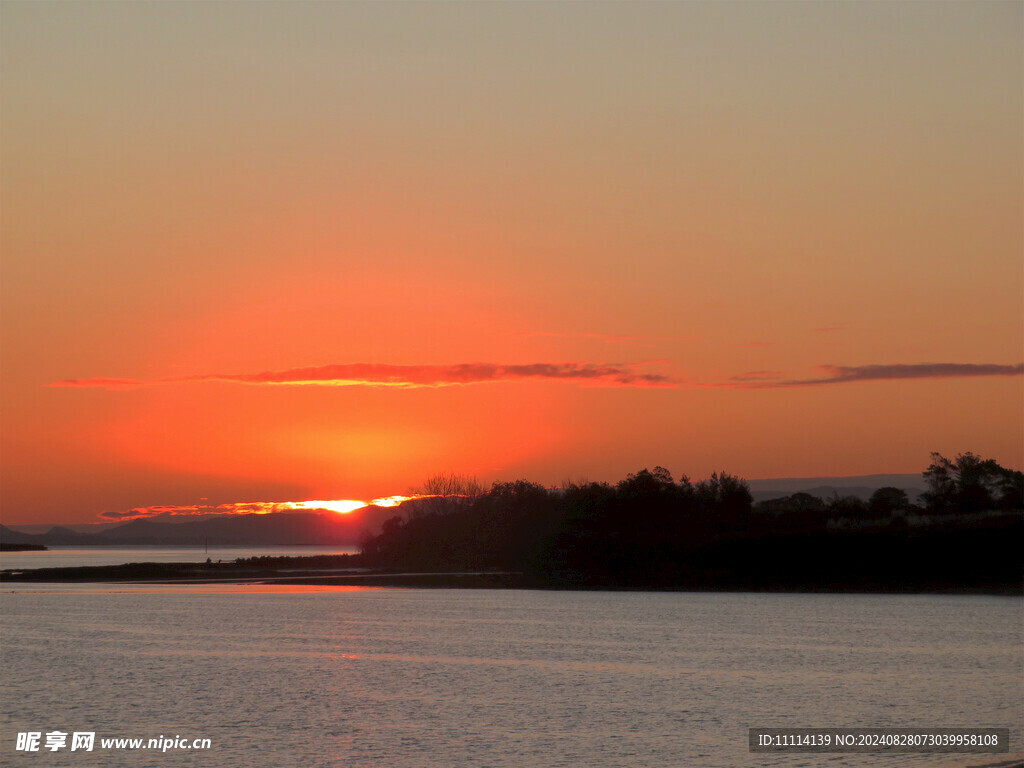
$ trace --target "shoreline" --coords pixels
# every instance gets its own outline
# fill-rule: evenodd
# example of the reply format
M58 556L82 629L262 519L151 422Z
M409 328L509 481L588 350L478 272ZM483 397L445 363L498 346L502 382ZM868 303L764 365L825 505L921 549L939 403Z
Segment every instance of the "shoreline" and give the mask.
M318 563L303 567L302 558L282 558L282 563L130 563L113 566L88 566L0 570L0 584L32 583L207 584L269 584L285 586L356 586L412 588L500 589L528 589L564 591L725 592L838 594L922 594L1024 596L1024 584L990 583L973 584L937 583L882 583L869 581L843 582L806 579L796 582L755 582L740 579L718 578L688 580L682 583L643 584L587 583L557 583L514 571L456 571L432 572L354 567L330 568Z

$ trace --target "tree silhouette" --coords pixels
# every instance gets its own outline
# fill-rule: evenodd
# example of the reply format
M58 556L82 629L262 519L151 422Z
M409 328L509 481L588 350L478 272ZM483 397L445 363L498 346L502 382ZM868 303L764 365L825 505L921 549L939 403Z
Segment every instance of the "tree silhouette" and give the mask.
M700 482L696 487L696 494L706 508L711 507L722 513L729 515L743 515L751 513L753 498L747 483L741 479L724 472L720 473L715 472L708 480Z
M1003 469L999 483L1000 496L999 503L1003 509L1011 510L1024 508L1024 472L1007 469Z
M909 508L909 500L906 491L890 486L877 489L869 499L868 507L873 516L880 517L887 517L899 511Z
M407 504L409 517L413 518L432 515L452 513L463 507L485 491L475 477L451 473L439 473L429 477L420 485L410 490L413 495L420 497Z
M645 497L671 493L675 488L671 473L663 467L657 466L652 470L644 469L636 473L628 475L626 479L620 482L617 486L619 493L626 497Z
M415 495L430 496L454 496L471 497L478 496L485 491L478 481L476 477L451 473L438 473L429 477L419 486L411 490Z
M931 455L932 462L923 474L929 490L922 496L932 511L947 511L973 512L995 508L994 492L1005 489L1008 471L991 459L983 459L970 451L959 455L952 461L934 451Z

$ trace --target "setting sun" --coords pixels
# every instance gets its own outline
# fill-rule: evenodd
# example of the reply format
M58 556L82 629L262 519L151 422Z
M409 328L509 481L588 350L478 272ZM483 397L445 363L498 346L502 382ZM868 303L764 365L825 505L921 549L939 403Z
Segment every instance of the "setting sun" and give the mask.
M276 505L281 510L289 509L296 510L326 510L343 514L347 514L367 506L390 507L395 507L403 502L418 497L412 496L391 496L389 497L375 499L369 502L343 499L337 500L314 500L298 502L286 502Z
M294 502L289 502L279 505L283 508L297 510L327 510L343 514L348 514L356 510L368 506L366 502L355 500L310 500L312 501Z

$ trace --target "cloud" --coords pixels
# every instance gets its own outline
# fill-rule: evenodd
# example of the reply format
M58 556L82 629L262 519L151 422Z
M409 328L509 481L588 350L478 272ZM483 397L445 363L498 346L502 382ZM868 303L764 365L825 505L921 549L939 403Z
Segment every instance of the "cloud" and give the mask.
M1024 364L1011 365L955 363L934 363L846 366L818 365L822 375L805 378L785 378L783 372L767 370L748 371L717 382L686 381L663 373L645 371L643 367L665 363L659 360L631 364L545 363L514 365L475 363L446 366L418 365L345 364L244 374L216 374L146 380L140 379L105 378L72 379L54 382L47 386L118 390L171 384L213 382L279 386L362 386L407 389L470 385L479 383L533 380L563 381L605 387L656 388L745 389L786 388L873 381L989 376L1014 376L1024 374Z
M126 521L138 519L153 518L204 516L212 515L225 516L244 514L264 514L275 512L293 511L295 507L286 502L243 502L212 505L197 504L189 505L159 505L132 508L128 510L106 510L98 514L99 518L107 520Z
M393 507L412 499L426 497L420 496L392 496L366 501L345 499L278 502L239 502L214 505L159 505L134 508L122 511L102 511L98 516L103 519L111 521L127 521L139 519L176 517L183 516L224 516L305 511L331 512L345 514L370 506Z
M128 390L151 384L160 383L160 381L147 381L135 379L96 377L97 378L63 380L50 383L48 387L84 387L99 388L111 390Z
M105 510L97 514L99 518L110 521L127 521L136 519L163 516L190 516L220 514L232 514L227 505L212 506L204 505L185 505L179 506L158 505L154 506L133 508L128 510Z
M1009 376L1024 375L1024 364L1010 365L954 363L922 363L918 364L905 364L850 366L823 365L817 368L823 372L823 376L801 379L778 379L770 381L755 381L753 374L765 372L754 372L733 378L731 386L750 388L783 388L872 381L991 376Z
M783 378L783 373L779 371L767 370L750 371L730 377L730 381L743 383L744 382L759 382L779 380Z
M675 387L678 383L668 375L641 371L640 365L570 363L537 363L521 365L504 365L484 363L459 364L450 366L420 365L342 364L245 374L216 374L147 380L102 378L72 379L54 382L48 386L59 387L99 388L120 390L148 386L195 382L220 382L261 385L360 386L408 388L435 387L533 379L569 381L616 387Z

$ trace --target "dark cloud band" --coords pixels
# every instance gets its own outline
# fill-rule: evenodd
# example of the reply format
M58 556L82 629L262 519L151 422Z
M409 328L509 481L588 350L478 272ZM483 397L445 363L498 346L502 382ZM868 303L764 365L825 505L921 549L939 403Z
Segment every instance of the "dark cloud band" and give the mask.
M1010 365L950 363L924 363L920 364L906 364L851 366L818 366L825 376L800 379L786 379L779 377L772 380L755 376L766 372L754 372L731 378L732 386L739 388L776 388L797 387L872 381L994 376L1015 376L1024 374L1024 364Z
M54 382L48 386L60 387L101 388L115 390L180 383L221 382L255 385L359 386L405 388L427 388L525 380L554 380L613 387L652 388L718 388L751 389L787 388L874 381L993 376L1016 376L1024 374L1024 364L1011 365L955 363L931 363L852 366L819 366L822 376L787 380L779 371L753 371L731 377L728 381L702 383L686 382L662 373L641 371L641 364L627 365L576 363L541 363L514 365L476 363L441 366L423 365L417 366L368 364L357 363L244 374L217 374L148 380L116 378L73 379Z
M426 365L418 366L369 364L358 363L245 374L216 374L167 379L147 380L104 378L76 379L55 382L49 386L125 389L162 384L197 382L226 382L259 385L368 386L406 388L437 387L480 383L532 379L571 381L606 386L631 387L673 387L677 383L665 374L644 372L635 365L576 363L539 363L519 365L476 363L441 366Z

